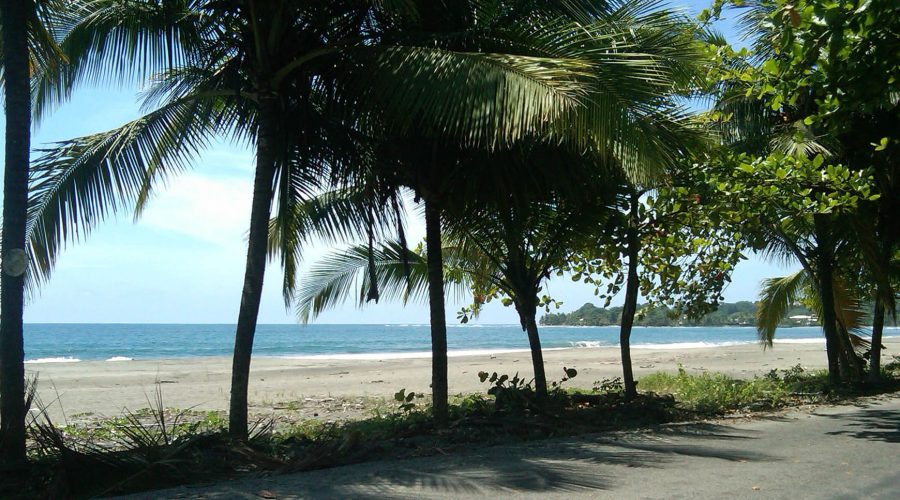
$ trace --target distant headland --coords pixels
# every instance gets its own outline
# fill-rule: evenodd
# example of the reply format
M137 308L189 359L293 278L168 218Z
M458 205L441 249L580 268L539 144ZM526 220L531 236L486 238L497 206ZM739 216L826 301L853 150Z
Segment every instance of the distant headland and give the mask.
M755 325L756 303L749 301L740 301L733 303L721 303L717 310L696 320L689 320L684 318L672 317L670 308L664 307L656 307L647 309L645 305L638 305L638 313L635 319L635 324L641 326L751 326ZM590 303L586 303L578 309L569 313L553 313L544 315L540 320L540 325L551 326L613 326L619 324L623 307L600 308ZM789 310L780 326L787 327L820 325L814 312L802 305L795 305ZM886 318L886 323L891 323L890 318Z

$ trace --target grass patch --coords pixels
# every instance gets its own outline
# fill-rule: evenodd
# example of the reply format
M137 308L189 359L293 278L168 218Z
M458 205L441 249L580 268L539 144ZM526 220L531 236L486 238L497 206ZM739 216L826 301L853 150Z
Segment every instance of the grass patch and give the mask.
M648 375L640 379L639 386L642 390L673 395L680 406L686 409L707 415L719 415L736 411L754 411L774 409L808 403L834 402L848 397L868 393L858 388L829 389L827 370L808 371L797 365L787 370L773 370L765 375L746 380L738 379L719 373L688 374L681 366L677 374L659 373ZM888 390L897 389L892 376L886 376L887 384L883 389Z

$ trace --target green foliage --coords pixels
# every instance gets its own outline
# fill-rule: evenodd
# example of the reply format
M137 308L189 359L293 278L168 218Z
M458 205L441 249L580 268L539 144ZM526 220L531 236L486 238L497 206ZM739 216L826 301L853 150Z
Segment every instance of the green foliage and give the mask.
M661 372L645 376L640 379L641 389L648 391L673 394L680 405L699 412L717 414L737 410L755 410L781 407L794 401L798 396L810 397L814 400L824 400L823 391L827 386L827 375L824 371L807 372L798 365L779 374L775 369L765 376L746 380L736 379L720 373L705 372L690 376L682 366L676 374Z
M806 259L816 251L811 239L810 214L820 214L836 231L832 247L850 246L835 257L847 272L842 278L866 299L876 294L893 311L898 268L892 263L898 235L889 222L898 209L896 165L900 155L895 131L900 130L900 110L896 97L900 91L900 65L897 61L900 41L896 35L900 26L900 7L896 2L872 0L763 0L751 2L719 0L703 18L715 19L726 5L740 13L742 30L752 47L738 51L717 40L711 40L706 50L711 60L708 85L717 100L715 109L705 117L721 132L732 154L716 182L723 199L746 205L736 209L747 222L751 244L778 257L795 257L810 271L814 271Z
M416 409L416 405L415 400L425 398L424 394L411 391L407 394L405 389L402 389L394 394L394 400L399 403L398 408L400 412L410 412Z
M882 366L882 379L884 380L893 378L894 379L900 378L900 356L893 356L891 362L887 363Z
M553 381L546 397L541 397L532 386L533 381L527 381L519 377L517 372L511 379L507 374L500 375L496 372L489 374L483 371L478 373L479 379L482 383L486 382L493 384L486 393L494 397L495 405L498 411L518 413L525 411L547 411L551 408L566 405L568 400L566 393L561 384L577 376L577 370L573 368L563 368L564 376L558 381Z
M619 376L611 379L605 379L594 382L593 391L597 393L607 393L620 394L624 392L624 385L622 380Z
M871 169L850 170L846 165L827 163L822 155L811 157L787 155L777 152L767 156L754 158L746 154L728 155L721 159L722 163L710 169L709 182L714 186L722 200L722 208L731 208L734 212L732 216L737 221L743 219L750 229L764 231L774 224L777 230L788 231L809 230L809 223L802 225L795 219L807 219L813 214L851 214L861 202L878 200L880 195L873 191L874 176Z
M596 243L579 252L563 270L573 273L572 279L595 286L595 295L605 300L605 308L626 285L630 252L636 253L639 291L643 299L653 306L669 308L676 315L697 318L713 310L721 299L735 265L743 259L744 240L736 236L739 228L717 208L715 192L708 186L704 171L682 159L670 166L667 181L645 187L626 185L621 188L615 207L617 211ZM703 151L698 149L690 152L700 156Z

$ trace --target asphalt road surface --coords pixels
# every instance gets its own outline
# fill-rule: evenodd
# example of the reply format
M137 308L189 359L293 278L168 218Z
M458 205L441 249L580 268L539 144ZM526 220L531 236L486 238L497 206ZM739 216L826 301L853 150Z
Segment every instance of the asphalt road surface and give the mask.
M820 408L753 420L673 425L649 431L613 433L484 448L443 456L362 464L319 471L145 493L131 498L463 498L613 498L620 499L643 498L793 498L883 498L900 499L900 395L864 400L852 405Z

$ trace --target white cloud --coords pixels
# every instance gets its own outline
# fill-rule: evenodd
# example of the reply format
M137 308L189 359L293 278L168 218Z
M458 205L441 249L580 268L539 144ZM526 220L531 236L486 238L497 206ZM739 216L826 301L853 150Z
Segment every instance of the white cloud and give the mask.
M214 178L194 173L188 173L181 176L161 191L149 204L138 225L160 230L170 231L195 238L220 247L243 247L248 226L252 195L252 181L244 178Z

